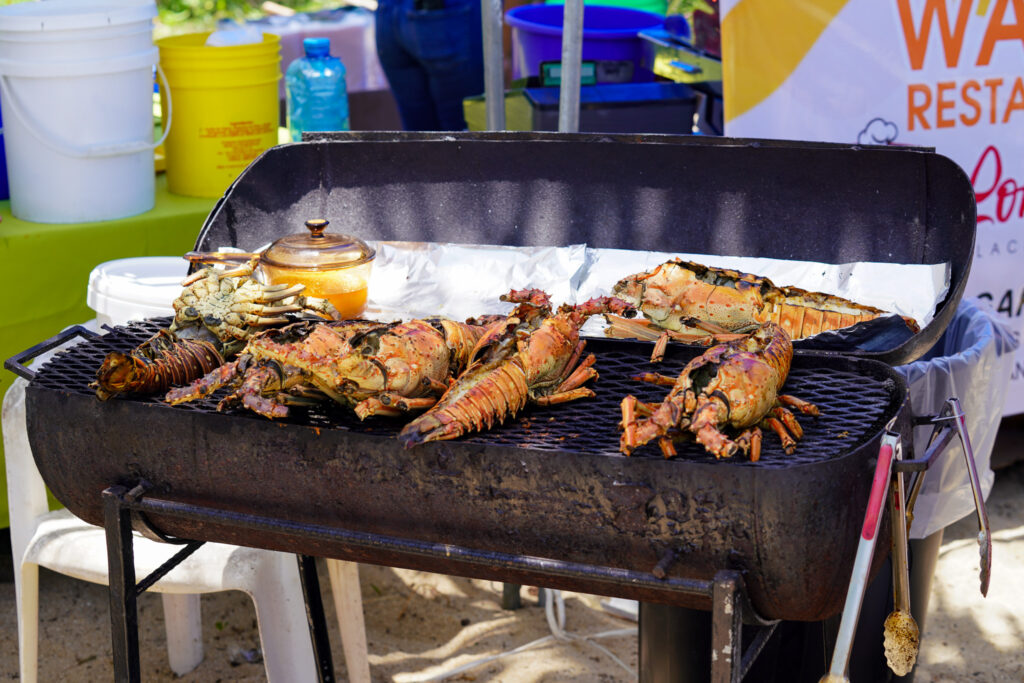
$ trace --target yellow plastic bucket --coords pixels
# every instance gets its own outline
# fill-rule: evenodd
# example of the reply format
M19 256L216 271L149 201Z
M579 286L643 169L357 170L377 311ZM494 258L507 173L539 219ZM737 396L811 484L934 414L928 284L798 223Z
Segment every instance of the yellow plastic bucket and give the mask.
M173 104L173 127L165 142L166 169L168 190L177 194L200 197L220 197L239 174L260 154L277 143L279 122L280 37L264 33L262 43L232 46L205 46L209 32L169 37L157 41L162 69L166 75Z

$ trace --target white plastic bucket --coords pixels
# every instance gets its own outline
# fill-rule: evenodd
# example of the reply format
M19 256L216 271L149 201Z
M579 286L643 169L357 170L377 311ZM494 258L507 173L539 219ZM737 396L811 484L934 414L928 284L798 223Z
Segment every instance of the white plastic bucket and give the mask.
M148 211L154 207L153 124L152 112L153 70L159 59L152 37L152 19L156 14L155 2L138 0L49 0L0 7L0 91L12 214L23 220L46 223L69 223L118 219Z
M187 276L188 264L180 257L136 257L109 261L96 266L90 274L87 293L87 305L96 313L97 324L121 325L131 321L174 314L172 303L182 292L181 281Z

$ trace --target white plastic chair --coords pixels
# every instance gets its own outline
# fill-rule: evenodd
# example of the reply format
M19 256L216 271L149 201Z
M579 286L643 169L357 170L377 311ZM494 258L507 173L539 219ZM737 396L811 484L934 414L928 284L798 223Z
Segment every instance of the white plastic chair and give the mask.
M317 675L296 558L291 554L208 542L149 589L162 594L170 669L182 676L200 665L203 655L199 594L229 590L244 590L254 602L268 681L316 681ZM2 421L18 619L20 677L23 682L35 683L38 671L38 571L39 565L69 576L104 585L108 583L105 531L80 519L63 509L49 513L45 486L32 457L25 423L25 380L18 378L3 398ZM327 562L350 681L368 683L370 679L357 564L332 560ZM133 545L137 577L143 578L169 559L176 547L155 542L136 534Z

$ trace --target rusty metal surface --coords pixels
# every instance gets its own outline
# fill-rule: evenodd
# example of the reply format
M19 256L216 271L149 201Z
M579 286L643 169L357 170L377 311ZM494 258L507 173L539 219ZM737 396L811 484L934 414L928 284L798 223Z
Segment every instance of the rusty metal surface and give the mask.
M785 456L773 435L767 435L761 462L716 461L697 447L680 449L681 458L665 461L652 446L627 459L617 453L619 400L628 391L653 400L661 389L630 381L629 375L646 365L651 345L611 340L590 340L601 376L594 399L524 412L519 418L481 435L404 450L394 437L403 421L376 417L364 423L333 405L275 423L250 413L217 413L217 397L173 408L149 397L98 401L87 386L107 351L125 350L152 333L152 325L136 324L66 350L40 369L27 391L30 438L39 469L52 491L72 512L93 523L102 523L101 492L109 486L147 479L162 498L242 513L272 516L299 525L327 525L358 532L649 573L660 563L666 580L711 579L719 569L735 569L743 575L754 607L766 618L819 621L842 607L881 430L892 417L906 422L905 383L887 364L829 355L798 354L785 390L820 405L821 418L800 418L807 432L794 457ZM505 566L499 559L481 564L421 557L398 548L348 544L312 533L275 534L193 521L156 517L157 527L172 535L382 564L614 595L707 609L653 582L645 585L545 574L541 560L526 570ZM667 372L682 365L693 352L677 347L662 369Z

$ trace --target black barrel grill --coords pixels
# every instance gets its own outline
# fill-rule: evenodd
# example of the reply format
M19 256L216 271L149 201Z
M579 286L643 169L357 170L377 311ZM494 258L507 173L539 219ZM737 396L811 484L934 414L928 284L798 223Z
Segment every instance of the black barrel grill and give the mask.
M676 559L662 566L664 577L710 579L723 567L741 572L756 612L770 619L819 620L841 610L863 507L846 501L866 500L871 471L868 466L885 425L904 415L905 383L890 367L876 361L814 354L798 355L785 390L820 406L822 416L800 418L806 432L795 455L786 456L774 435L767 435L759 462L718 462L696 445L683 445L678 459L664 460L656 446L643 447L629 459L618 453L619 400L630 392L645 400L659 400L665 392L630 378L649 367L650 344L598 339L588 343L600 372L595 399L524 411L515 421L455 441L402 449L395 438L404 421L380 417L361 422L349 411L329 406L276 422L242 411L218 414L215 406L223 394L173 408L152 397L100 403L88 386L106 352L131 349L159 328L154 322L134 324L73 347L42 368L32 381L35 407L29 425L44 480L71 511L94 524L103 524L102 500L95 493L117 483L131 487L141 478L162 498L194 506L210 505L241 514L254 512L295 522L480 550L482 555L472 568L458 558L414 558L397 543L385 557L337 541L225 529L155 516L152 524L170 536L269 547L301 553L508 581L504 555L532 556L647 575L667 557ZM595 572L558 583L558 587L707 609L708 601L663 583L608 579ZM516 582L551 586L543 571L517 568ZM676 349L657 370L676 372L694 352ZM71 450L86 467L67 467L61 454Z
M525 412L514 421L481 435L404 450L393 437L399 426L383 417L362 422L330 405L277 423L243 412L216 413L216 398L171 408L150 397L98 402L88 387L106 351L129 349L150 335L162 321L132 324L68 349L35 373L27 392L29 431L37 463L46 483L72 512L99 525L104 521L103 491L115 485L136 491L127 501L138 527L161 534L633 598L644 602L710 609L720 572L734 572L750 602L747 619L821 620L841 610L881 435L888 428L910 437L905 385L889 365L915 359L940 336L963 291L974 240L974 195L961 169L930 151L661 136L621 137L547 134L358 134L273 148L243 173L210 215L197 241L197 250L231 245L250 250L298 227L309 217L327 217L335 229L369 238L514 244L568 244L850 262L950 263L952 284L933 321L917 335L886 347L797 353L785 391L820 405L820 418L799 418L806 432L794 456L784 456L774 435L767 435L761 462L716 461L694 446L667 461L651 446L626 459L617 452L619 400L629 392L654 401L664 392L629 379L649 366L648 343L590 339L600 375L595 399ZM674 346L660 372L676 371L697 351Z

